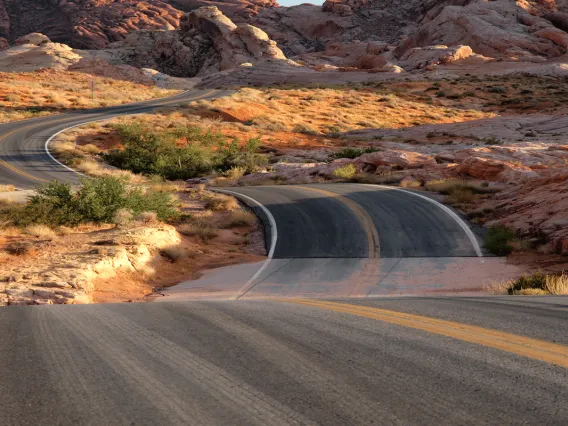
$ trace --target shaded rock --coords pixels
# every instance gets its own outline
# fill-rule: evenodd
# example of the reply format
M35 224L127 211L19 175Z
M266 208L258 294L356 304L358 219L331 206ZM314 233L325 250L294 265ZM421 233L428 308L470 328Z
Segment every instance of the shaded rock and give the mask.
M253 65L260 61L269 60L286 60L285 56L272 39L263 31L248 24L236 25L217 8L212 6L197 9L183 16L180 22L180 30L155 32L149 31L139 32L129 35L123 42L114 44L106 52L117 59L138 67L156 69L167 74L179 77L191 77L231 69L245 63Z
M20 45L29 44L39 46L42 44L51 42L51 40L46 36L40 33L31 33L20 37L15 40L15 45Z
M406 52L400 57L399 64L404 68L412 70L412 69L423 68L429 65L434 65L450 63L460 60L468 58L473 55L472 49L468 46L459 45L450 47L443 45L438 45L436 46L432 46L412 48Z
M402 169L410 168L410 169L434 166L436 165L436 160L431 156L409 151L400 151L390 150L388 151L381 151L372 153L364 154L356 159L357 163L367 164L378 167L381 166L387 166Z

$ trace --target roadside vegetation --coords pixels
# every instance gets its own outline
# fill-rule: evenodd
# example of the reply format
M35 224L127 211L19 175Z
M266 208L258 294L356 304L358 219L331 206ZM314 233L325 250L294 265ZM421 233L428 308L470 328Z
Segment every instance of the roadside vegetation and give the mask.
M113 166L140 174L147 175L157 175L169 180L187 179L213 172L226 173L240 169L245 173L255 171L257 167L267 163L267 156L257 153L260 143L259 138L250 138L242 143L236 138L230 139L219 132L195 126L187 127L174 127L166 131L156 132L149 128L138 124L118 125L116 130L123 148L110 151L103 155L104 160Z
M20 120L37 116L53 114L71 110L104 107L146 100L158 97L162 97L177 93L175 91L114 79L88 75L83 73L45 69L31 73L0 73L0 122ZM91 82L95 84L94 98L92 97Z
M83 180L79 191L73 192L70 185L53 181L39 188L36 195L31 196L26 204L22 205L15 204L0 213L0 221L7 222L12 225L21 228L29 227L33 225L44 225L48 227L71 226L76 226L83 223L112 223L117 213L122 210L128 211L134 216L144 212L154 212L160 220L166 221L175 218L179 213L176 208L175 201L170 194L146 190L140 187L130 187L124 179L113 177L105 177Z
M564 272L553 274L547 274L539 271L531 275L524 275L515 280L507 281L493 286L491 290L496 293L515 295L564 295L568 294L568 275Z

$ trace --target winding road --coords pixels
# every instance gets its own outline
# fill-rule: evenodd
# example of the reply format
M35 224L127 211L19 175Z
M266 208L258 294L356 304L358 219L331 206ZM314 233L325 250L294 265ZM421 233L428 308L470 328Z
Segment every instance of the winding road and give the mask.
M157 299L160 303L72 306L0 307L0 425L133 425L184 424L273 425L306 424L337 425L398 424L405 425L503 424L565 425L568 421L568 297L482 297L478 291L483 282L518 272L501 259L484 256L475 234L455 212L422 194L382 186L329 184L319 185L224 188L254 209L265 224L269 256L264 262L214 270L197 280L171 287ZM0 181L27 190L52 179L75 183L78 176L51 157L45 147L51 136L70 126L123 114L135 114L196 100L224 96L228 91L188 91L171 98L0 125Z

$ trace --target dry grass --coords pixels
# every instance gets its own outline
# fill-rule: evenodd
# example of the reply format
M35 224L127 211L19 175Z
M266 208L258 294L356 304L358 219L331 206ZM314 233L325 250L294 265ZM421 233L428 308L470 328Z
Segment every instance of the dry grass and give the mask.
M45 225L30 225L23 230L23 233L34 237L39 239L51 241L57 238L57 233L52 229Z
M338 168L333 171L333 176L340 179L349 179L353 178L356 174L357 170L356 166L353 164L347 164Z
M129 171L113 168L97 161L91 158L84 158L72 164L72 167L76 170L88 175L98 177L111 176L124 178L132 183L144 183L146 180L143 176L137 175Z
M14 242L6 246L5 251L9 254L15 256L22 256L31 255L35 253L35 247L33 243L27 242Z
M191 223L182 224L178 228L178 232L186 236L197 236L202 242L206 244L212 239L218 236L218 229L213 226L211 222L202 220L195 220Z
M130 225L133 221L133 215L131 211L127 209L120 209L118 210L117 210L113 218L113 223L120 227L126 227Z
M335 133L348 130L370 128L395 128L421 124L463 121L491 116L492 115L472 109L459 109L435 104L431 102L431 97L423 94L399 96L399 93L394 93L386 86L378 88L360 86L354 88L346 87L298 89L274 89L270 88L258 89L246 88L229 97L208 101L199 101L191 104L188 109L195 114L203 116L217 117L225 121L239 122L271 132L289 132L307 135Z
M5 222L7 223L0 223L0 235L6 237L11 237L18 236L22 234L22 230L18 227L10 226L10 222Z
M240 226L248 226L253 225L256 221L256 216L248 211L240 210L236 210L231 212L223 222L223 227L230 228Z
M497 282L487 286L487 290L495 294L528 295L564 295L568 294L568 275L564 272L557 274L545 274L540 271L530 276L524 275L515 280Z
M422 186L422 182L417 180L403 180L400 184L401 187L406 188L419 188Z
M3 192L14 192L16 189L14 185L8 184L6 185L0 185L0 193Z
M233 197L219 194L208 196L205 203L205 209L215 211L233 211L238 209L239 207L238 201Z
M545 290L551 294L558 295L564 295L568 294L568 275L564 273L560 275L547 275L545 285Z
M181 247L175 246L170 246L172 247L167 247L161 250L160 253L163 256L173 263L177 262L185 257L186 257L186 253Z
M150 224L158 222L158 218L156 213L154 212L143 212L136 216L135 220L144 224Z
M88 75L81 73L47 69L36 72L22 73L0 73L0 122L5 122L79 109L103 107L141 101L170 95L177 92L109 78ZM91 99L90 83L95 80L95 98Z

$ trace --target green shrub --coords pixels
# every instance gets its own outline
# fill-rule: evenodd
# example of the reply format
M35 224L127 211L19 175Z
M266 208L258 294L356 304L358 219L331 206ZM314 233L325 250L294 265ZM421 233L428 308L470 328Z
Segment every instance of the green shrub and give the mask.
M328 158L333 159L346 158L353 159L357 158L366 153L371 153L379 151L379 149L371 147L362 148L348 147L335 152L330 154Z
M355 176L355 175L357 171L356 166L353 164L348 164L338 168L333 171L333 175L338 178L345 179L350 179Z
M37 189L37 194L29 198L28 203L22 206L17 206L5 211L2 215L9 218L14 225L22 227L37 224L44 224L52 227L59 226L75 226L81 223L89 222L100 223L113 223L118 210L128 210L135 215L143 212L154 211L161 220L169 220L178 214L174 199L169 194L129 187L124 179L115 177L100 177L82 180L82 184L79 190L73 193L70 185L53 181Z
M219 132L215 132L197 127L180 127L160 132L135 124L117 126L116 129L124 149L111 151L104 156L105 160L113 166L146 175L157 175L169 180L184 180L208 173L214 170L224 172L236 167L242 167L247 172L252 172L259 166L267 162L267 156L256 153L261 143L260 138L252 138L242 145L237 139L230 140ZM177 144L180 139L184 141L183 145Z
M497 225L489 228L489 229L484 238L484 247L488 249L492 253L499 256L504 256L511 253L512 249L510 242L515 239L516 235L514 231L501 225Z

